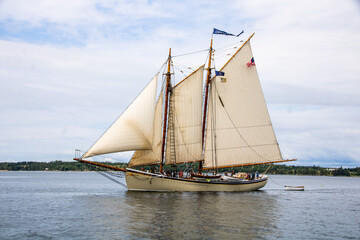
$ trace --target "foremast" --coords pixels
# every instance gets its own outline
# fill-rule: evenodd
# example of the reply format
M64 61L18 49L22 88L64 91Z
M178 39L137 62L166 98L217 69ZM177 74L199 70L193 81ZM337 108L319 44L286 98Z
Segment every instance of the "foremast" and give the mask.
M209 58L208 62L207 75L205 85L205 93L204 104L203 115L203 119L202 124L203 122L202 129L202 148L204 148L205 138L206 119L207 114L208 102L208 93L211 80L211 73L212 67L211 69L212 63L212 57L213 47L212 49L213 42L213 38L212 36L211 40L209 52ZM202 171L203 161L200 161L199 164L198 172L201 173Z
M169 94L171 90L171 74L170 70L171 62L171 47L169 50L169 54L167 66L166 80L165 97L165 101L163 127L162 146L161 150L161 154L160 169L159 168L160 173L163 173L164 168L165 152L166 134L168 115L168 110Z

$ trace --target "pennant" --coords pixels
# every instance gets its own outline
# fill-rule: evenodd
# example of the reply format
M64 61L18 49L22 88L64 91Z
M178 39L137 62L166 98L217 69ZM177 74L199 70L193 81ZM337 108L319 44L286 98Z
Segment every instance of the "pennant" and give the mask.
M248 68L249 67L253 65L255 65L254 57L252 57L250 61L250 62L247 63Z
M223 76L226 74L223 72L219 71L215 71L215 75L218 76Z
M238 37L245 32L244 31L244 30L237 35L236 35L229 33L226 32L215 28L213 30L213 34L219 34L223 35L234 36Z

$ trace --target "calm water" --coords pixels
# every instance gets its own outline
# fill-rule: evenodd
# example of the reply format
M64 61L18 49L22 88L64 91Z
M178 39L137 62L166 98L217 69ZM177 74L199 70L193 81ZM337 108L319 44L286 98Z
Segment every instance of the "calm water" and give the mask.
M121 186L94 172L0 172L0 239L280 239L360 239L360 178L333 177L285 176L272 176L266 187L261 191L241 193L160 193L128 192ZM285 191L279 185L305 185L305 192L293 192Z

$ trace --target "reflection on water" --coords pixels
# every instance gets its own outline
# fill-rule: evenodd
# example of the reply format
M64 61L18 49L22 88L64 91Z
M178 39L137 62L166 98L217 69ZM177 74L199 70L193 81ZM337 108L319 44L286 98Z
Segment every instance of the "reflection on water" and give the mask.
M285 185L305 185L305 192L288 192L271 181L260 191L240 193L167 193L135 192L128 191L96 173L60 172L0 172L0 239L279 239L358 239L360 222L360 178L311 177L307 176L270 176L275 182Z
M269 195L263 191L243 193L167 193L137 192L127 191L121 196L122 200L118 198L102 198L97 200L95 205L92 204L90 211L101 209L102 213L111 217L105 220L108 231L114 231L120 228L125 228L127 235L137 238L166 239L188 238L203 239L235 239L242 236L246 236L252 239L261 238L266 234L273 234L276 229L274 222L278 206L276 202L276 197Z

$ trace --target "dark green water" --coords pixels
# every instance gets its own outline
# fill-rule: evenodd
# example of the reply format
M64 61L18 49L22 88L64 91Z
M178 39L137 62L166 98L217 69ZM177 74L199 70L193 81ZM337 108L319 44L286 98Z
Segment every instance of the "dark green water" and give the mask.
M360 178L292 176L272 176L266 187L261 191L241 193L164 193L132 192L94 172L0 172L0 239L359 239L360 233ZM305 192L291 192L285 190L274 182L283 185L305 185Z

